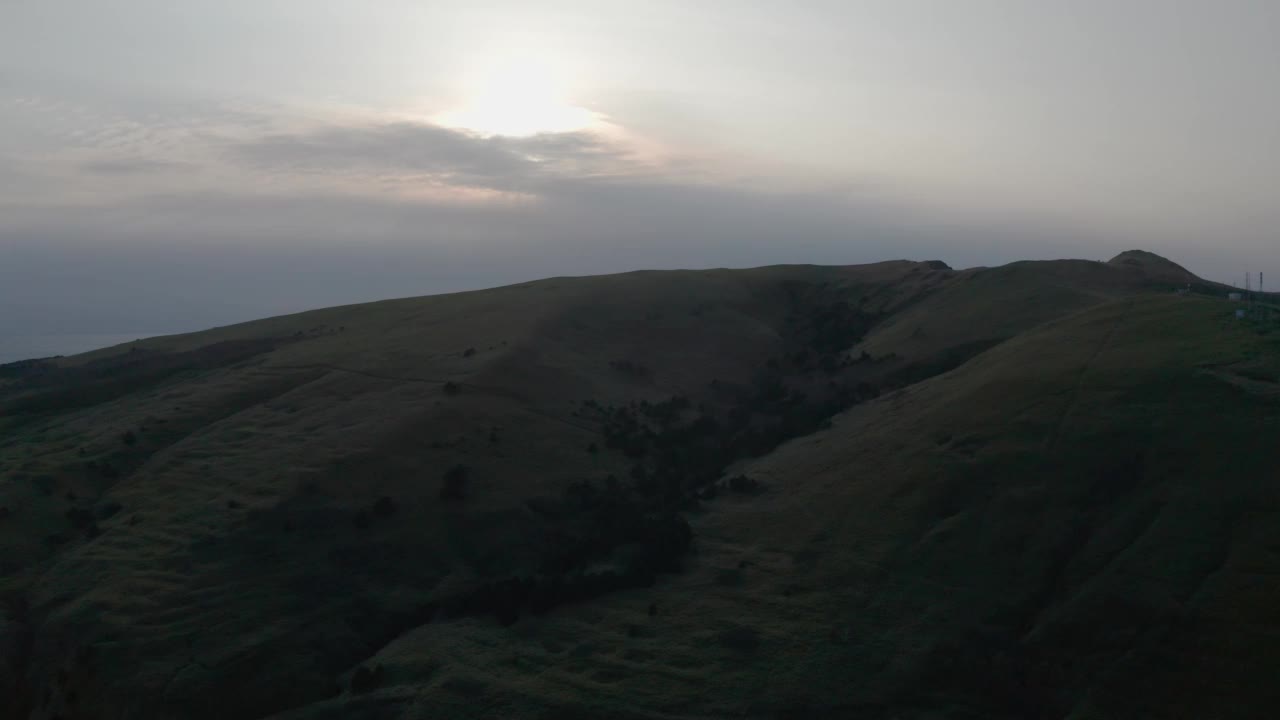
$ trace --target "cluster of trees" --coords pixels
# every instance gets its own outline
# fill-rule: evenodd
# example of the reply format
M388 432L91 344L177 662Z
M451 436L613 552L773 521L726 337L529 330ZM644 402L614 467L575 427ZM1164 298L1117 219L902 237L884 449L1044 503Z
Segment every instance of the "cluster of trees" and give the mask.
M108 480L113 480L118 479L121 475L121 471L109 460L91 460L85 463L85 469L90 473L101 477Z
M632 461L631 477L637 493L676 508L718 482L727 467L736 460L767 454L784 441L819 430L836 413L862 401L878 396L880 390L866 383L851 385L831 380L812 395L801 390L780 370L764 369L750 386L735 387L725 383L714 383L722 401L695 406L686 396L676 396L657 404L644 401L619 407L596 407L606 446L622 453Z
M848 359L845 352L883 317L839 298L839 291L821 285L785 287L790 308L785 335L792 350L762 367L751 384L712 383L707 402L695 404L688 396L676 395L660 402L641 401L621 406L604 406L588 400L584 414L599 421L604 445L631 460L630 478L575 482L561 497L541 509L547 517L548 543L538 573L495 580L445 605L451 614L494 614L504 623L514 622L522 610L538 612L614 590L652 584L660 573L676 572L694 537L681 512L724 491L751 493L761 488L757 480L741 475L722 482L726 469L735 461L768 453L784 441L820 429L833 414L880 393L867 383L849 384L836 377L814 379L817 370L833 373L871 358ZM650 377L650 369L631 360L613 360L609 367L636 378ZM447 478L441 497L453 497Z
M22 415L52 415L104 403L133 392L150 387L168 378L185 373L196 373L233 364L269 351L284 341L275 339L220 341L191 351L166 353L135 348L129 353L109 357L72 367L60 367L43 364L6 368L5 376L18 378L21 382L9 391L12 398L0 408L0 418Z
M783 287L789 308L783 331L809 366L815 365L829 371L849 363L843 353L862 339L873 328L886 317L886 313L867 309L867 298L860 299L856 305L846 299L847 292L824 284L811 284L797 283Z
M637 572L606 569L594 572L514 577L486 583L470 593L445 606L446 613L455 614L493 614L502 625L510 625L518 620L522 612L544 613L560 605L587 600L613 591L652 585L657 576Z
M503 624L514 623L522 611L541 613L563 604L582 601L619 589L652 586L659 574L676 572L693 539L692 530L678 510L661 508L612 478L601 486L588 481L573 484L558 501L544 508L549 530L545 549L537 573L491 581L444 604L445 612L452 615L492 614Z
M57 367L51 360L61 357L60 355L50 358L30 359L0 364L0 379L12 379L29 377L56 371Z
M651 374L651 370L647 367L637 362L625 359L610 360L609 366L613 369L621 373L640 379L648 378Z

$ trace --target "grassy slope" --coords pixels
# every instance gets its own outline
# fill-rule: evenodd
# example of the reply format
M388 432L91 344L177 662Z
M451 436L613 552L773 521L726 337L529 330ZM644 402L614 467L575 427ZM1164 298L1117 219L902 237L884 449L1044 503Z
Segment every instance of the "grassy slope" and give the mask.
M968 343L992 343L1002 341L1026 329L1099 303L1139 292L1168 292L1191 281L1207 290L1216 289L1173 263L1141 251L1129 251L1106 263L1085 260L1023 261L999 267L962 270L955 279L936 293L884 323L855 351L866 350L876 357L893 352L909 357L934 356L947 347L961 347Z
M396 640L376 657L387 669L387 686L368 696L338 698L287 717L472 717L824 718L863 717L1265 717L1278 701L1271 671L1278 666L1276 601L1280 596L1280 448L1273 442L1280 419L1280 343L1229 320L1225 302L1191 298L1147 297L1115 302L1044 327L990 351L962 368L848 412L829 430L796 441L742 469L768 484L760 497L723 499L697 521L698 551L688 571L649 590L628 591L503 629L478 620L425 626Z
M1277 343L1245 332L1222 301L1154 297L1113 303L1016 339L960 370L849 414L831 434L801 441L761 463L755 471L786 488L778 502L799 503L821 541L800 537L782 521L735 519L758 536L769 526L823 554L810 582L823 587L854 568L875 569L853 605L842 613L852 635L902 634L883 658L888 666L869 687L903 686L899 701L1013 717L1050 716L1249 717L1276 700L1268 672L1280 659L1274 645L1260 638L1279 629L1270 607L1280 590L1275 480L1280 473Z
M524 501L560 491L570 480L624 470L622 458L584 452L596 429L574 410L583 397L621 401L697 392L712 378L744 381L784 345L784 283L822 284L888 313L900 329L915 312L949 332L893 338L890 323L867 339L876 354L898 353L901 362L931 362L1149 284L1125 268L1089 268L1091 281L1069 288L1075 268L1049 263L986 271L986 278L902 263L845 268L795 267L552 280L480 292L339 308L141 343L141 354L196 350L224 340L274 339L275 350L172 374L109 401L43 419L11 417L0 454L0 504L11 509L0 525L6 586L30 599L37 640L27 677L32 688L52 687L55 708L77 687L79 703L146 718L160 707L183 715L220 714L208 701L216 696L247 717L324 698L344 671L373 654L385 660L393 683L356 705L415 697L428 706L491 712L474 695L532 713L548 705L600 702L684 716L812 702L889 702L886 688L910 688L942 631L909 635L915 620L886 603L881 624L911 641L880 633L881 653L850 650L846 604L872 590L860 567L909 568L929 582L951 582L916 537L962 521L915 507L965 503L960 479L928 485L982 463L1030 463L1033 444L1000 455L1001 443L1017 443L1004 412L990 415L984 442L981 418L951 417L966 432L939 444L928 425L949 408L998 402L949 398L963 372L854 411L829 433L799 442L753 468L774 486L763 498L722 500L701 522L697 570L663 584L660 636L642 611L652 592L630 591L506 630L475 619L413 629L420 604L444 591L528 565L540 532ZM461 509L436 500L441 470L459 461L473 467L472 495ZM766 650L788 645L781 658L815 658L780 667L771 654L722 648L732 624L758 626ZM48 543L48 534L66 533L68 506L104 514L97 538ZM398 512L358 529L351 520L383 495L396 498ZM813 537L854 531L850 546L865 549L825 557ZM1268 390L1253 379L1196 375L1216 391ZM1013 381L1043 361L1044 348L1032 345L1023 360L996 367ZM84 461L108 456L125 472L113 481L81 470ZM617 357L655 368L648 380L622 376L606 364ZM1029 419L1059 399L1043 387L1010 394L1035 399ZM1010 318L1010 302L988 294L1013 298L1045 291L1044 301ZM1022 564L1056 567L1058 547L1049 540ZM893 480L844 486L833 479L852 468ZM62 361L68 368L120 356L123 349ZM346 695L307 712L355 712ZM862 502L875 522L828 512ZM1082 400L1061 413L1064 428L1089 407ZM1063 456L1076 440L1064 432L1049 447ZM1014 351L1021 339L984 355L984 364ZM843 673L869 667L859 686ZM460 383L458 396L443 394L444 381ZM121 447L124 431L135 431L137 445ZM970 626L937 620L944 630Z
M555 279L488 291L337 308L141 343L59 362L70 372L93 372L94 363L137 363L141 379L84 407L56 405L53 412L20 414L13 403L29 401L33 391L11 381L2 458L0 553L6 591L19 592L32 607L20 626L38 629L27 687L42 688L67 667L77 667L79 647L94 645L103 672L77 680L79 702L196 714L210 712L209 692L235 687L233 714L254 715L335 692L338 673L417 621L422 604L462 590L479 579L529 570L538 558L545 523L526 502L559 494L570 481L626 471L620 457L585 452L599 430L577 413L584 398L623 401L699 391L712 379L746 382L781 344L785 283L835 283L848 292L877 292L876 307L888 311L927 287L908 277L910 262L846 268L783 267L741 272L639 273L603 278ZM150 372L173 354L245 341L271 342L264 352ZM457 506L437 499L443 472L459 462L472 468L468 501ZM356 519L385 495L397 503L397 513L358 528ZM656 370L640 379L609 368L611 359L627 359ZM89 535L70 522L73 510L95 518ZM84 396L82 378L72 376L70 398ZM86 463L109 464L116 478L86 468ZM456 396L443 391L446 381L459 384ZM53 705L67 700L56 687Z

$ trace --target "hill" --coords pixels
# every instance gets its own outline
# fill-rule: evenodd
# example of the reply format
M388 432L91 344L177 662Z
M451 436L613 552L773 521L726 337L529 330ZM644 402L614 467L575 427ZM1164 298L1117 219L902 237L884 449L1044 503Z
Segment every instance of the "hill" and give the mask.
M1140 250L1128 250L1109 260L1110 265L1122 267L1149 277L1170 280L1170 281L1192 283L1200 281L1195 275L1180 265L1148 251Z
M78 357L0 367L0 585L7 594L2 680L13 689L17 717L417 717L848 717L1058 716L1132 711L1167 717L1212 701L1240 716L1269 696L1261 676L1226 669L1275 659L1246 633L1276 630L1264 611L1273 564L1266 527L1277 457L1262 429L1276 422L1276 347L1261 325L1235 321L1220 298L1173 296L1166 265L1059 261L955 272L936 262L636 274L540 281L491 290L337 308L136 343ZM1178 679L1185 694L1164 701L1149 687ZM1165 571L1137 577L1146 562Z

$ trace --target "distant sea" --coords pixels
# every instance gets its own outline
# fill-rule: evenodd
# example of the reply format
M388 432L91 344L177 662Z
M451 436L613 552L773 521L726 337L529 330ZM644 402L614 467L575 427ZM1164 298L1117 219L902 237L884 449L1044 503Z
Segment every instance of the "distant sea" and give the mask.
M0 365L26 359L50 357L60 355L72 355L154 336L156 333L134 333L130 334L59 334L37 335L0 335Z

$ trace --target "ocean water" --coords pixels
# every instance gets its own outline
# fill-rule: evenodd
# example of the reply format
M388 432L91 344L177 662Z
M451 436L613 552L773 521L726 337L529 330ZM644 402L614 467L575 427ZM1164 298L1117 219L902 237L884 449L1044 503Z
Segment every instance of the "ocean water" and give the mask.
M0 335L0 365L26 359L50 357L60 355L72 355L154 336L154 333L112 334L57 334L35 335Z

